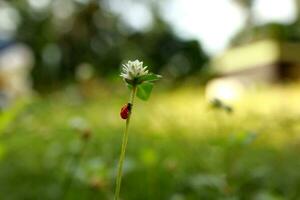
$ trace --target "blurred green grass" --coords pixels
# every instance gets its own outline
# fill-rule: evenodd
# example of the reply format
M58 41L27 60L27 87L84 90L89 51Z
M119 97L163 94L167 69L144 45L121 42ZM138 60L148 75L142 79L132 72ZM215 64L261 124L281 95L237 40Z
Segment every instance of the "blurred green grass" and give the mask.
M203 88L193 87L184 87L173 90L155 90L149 102L136 101L130 131L121 195L124 200L183 200L216 199L236 200L241 199L267 200L300 199L300 156L300 94L298 85L264 88L244 95L240 101L235 102L233 114L211 109L203 97ZM74 124L88 127L93 133L75 175L74 180L66 199L113 199L114 185L124 123L119 116L120 107L127 101L127 90L116 88L110 90L99 87L91 94L87 94L84 88L71 86L61 91L44 97L35 98L0 136L0 199L10 200L29 199L59 199L62 192L62 183L69 172L69 165L73 154L79 150L81 141L79 132L74 129Z

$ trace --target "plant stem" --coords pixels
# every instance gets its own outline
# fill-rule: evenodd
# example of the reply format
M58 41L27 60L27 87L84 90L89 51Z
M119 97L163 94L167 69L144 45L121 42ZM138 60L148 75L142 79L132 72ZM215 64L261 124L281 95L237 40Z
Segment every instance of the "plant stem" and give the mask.
M128 142L128 133L129 125L133 107L134 100L136 93L137 88L135 85L132 89L130 98L129 103L132 104L132 107L129 115L126 121L126 125L122 141L122 145L121 150L118 167L118 172L116 180L116 183L115 196L114 200L119 200L119 196L120 192L122 178L123 166L125 158L127 144Z

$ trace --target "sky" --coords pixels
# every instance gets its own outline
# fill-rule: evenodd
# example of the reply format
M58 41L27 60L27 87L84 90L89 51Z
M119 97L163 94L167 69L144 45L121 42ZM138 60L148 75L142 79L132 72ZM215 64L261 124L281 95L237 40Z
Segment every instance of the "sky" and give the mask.
M172 26L175 32L181 37L187 39L196 39L200 41L204 49L208 54L213 55L221 53L228 45L231 38L242 28L246 18L245 14L242 9L231 0L163 0L161 4L161 12L163 16ZM295 19L296 15L295 3L294 0L256 0L254 6L254 12L255 16L254 21L258 24L263 24L269 22L274 22L287 23L291 22ZM123 20L135 29L146 30L151 24L151 14L145 5L139 1L130 0L126 1L114 0L109 0L110 8L121 15ZM132 12L126 12L126 10L130 10Z
M236 31L242 27L245 17L241 9L240 9L228 0L176 0L174 1L169 1L168 3L169 5L164 6L164 13L165 17L173 26L177 34L184 38L194 38L200 40L205 50L209 53L214 53L218 51L223 48L226 42L228 42L229 37L233 35Z

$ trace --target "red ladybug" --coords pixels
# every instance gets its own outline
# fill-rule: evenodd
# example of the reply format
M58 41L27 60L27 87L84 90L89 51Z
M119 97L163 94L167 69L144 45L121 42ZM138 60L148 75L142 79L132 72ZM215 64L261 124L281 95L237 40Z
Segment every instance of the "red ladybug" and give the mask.
M128 103L124 105L121 109L120 115L122 119L128 119L129 116L131 111L132 105L133 104Z

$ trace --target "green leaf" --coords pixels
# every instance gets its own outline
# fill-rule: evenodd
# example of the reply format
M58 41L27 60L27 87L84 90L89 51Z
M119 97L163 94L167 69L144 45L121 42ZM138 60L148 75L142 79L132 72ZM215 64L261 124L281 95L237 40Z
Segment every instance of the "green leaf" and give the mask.
M147 101L149 98L152 91L153 87L154 84L150 82L145 82L143 83L139 85L138 84L137 91L137 97L138 97L142 100Z
M160 75L152 74L146 74L148 75L144 75L138 78L138 83L141 83L146 81L150 82L153 82L158 80L162 77Z

